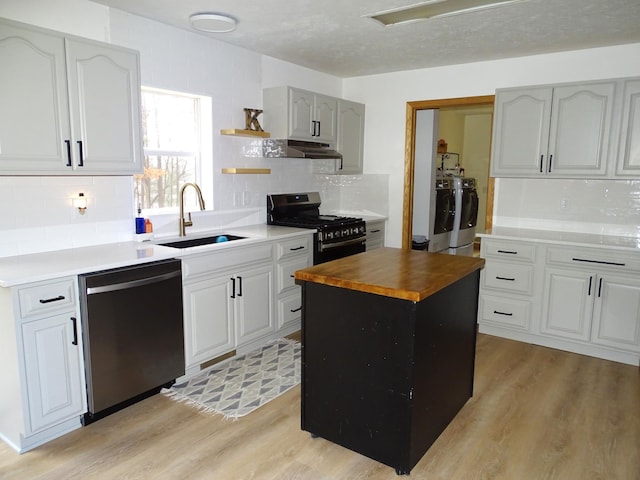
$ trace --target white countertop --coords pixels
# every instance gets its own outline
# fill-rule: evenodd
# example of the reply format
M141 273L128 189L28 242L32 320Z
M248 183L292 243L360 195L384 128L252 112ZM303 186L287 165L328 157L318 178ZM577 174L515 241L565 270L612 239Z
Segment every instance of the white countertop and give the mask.
M583 233L545 230L537 230L531 229L494 226L489 233L480 233L476 236L495 238L532 241L546 243L563 244L573 246L598 247L628 251L640 253L640 238L636 237L629 237Z
M311 234L314 230L268 225L253 225L208 232L188 233L186 237L174 237L158 238L151 242L127 242L75 248L56 251L0 258L0 287L8 287L33 282L115 268L172 258L179 258L205 251L222 250L260 242ZM222 233L248 237L241 240L181 249L162 246L155 243L196 238Z

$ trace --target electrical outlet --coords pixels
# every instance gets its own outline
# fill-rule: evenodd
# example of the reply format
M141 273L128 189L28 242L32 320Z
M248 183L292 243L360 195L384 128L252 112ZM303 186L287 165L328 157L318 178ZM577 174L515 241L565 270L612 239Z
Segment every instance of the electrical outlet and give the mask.
M563 198L565 199L561 199L560 208L561 210L565 210L569 209L569 199Z

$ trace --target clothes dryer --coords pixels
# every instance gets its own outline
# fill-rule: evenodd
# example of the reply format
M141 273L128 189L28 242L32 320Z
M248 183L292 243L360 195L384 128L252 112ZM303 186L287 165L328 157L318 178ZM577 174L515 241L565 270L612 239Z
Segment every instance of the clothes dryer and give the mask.
M454 227L455 203L454 187L453 178L444 177L436 178L435 185L435 204L434 221L432 230L432 234L429 239L428 251L433 252L446 252L450 246L450 239L451 233Z
M455 201L455 212L453 229L450 236L449 250L449 254L473 256L473 243L475 238L478 209L478 196L476 186L476 181L474 178L460 177L454 177L453 182Z

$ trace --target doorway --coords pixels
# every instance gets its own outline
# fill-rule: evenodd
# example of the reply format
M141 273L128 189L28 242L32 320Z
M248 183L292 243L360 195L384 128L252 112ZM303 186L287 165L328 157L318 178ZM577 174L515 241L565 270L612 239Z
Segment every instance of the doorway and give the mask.
M407 102L406 121L405 156L404 188L403 197L403 224L402 247L410 250L412 243L413 202L414 192L415 143L416 139L416 115L418 111L430 109L438 110L476 107L493 107L494 101L494 95L487 96L465 97L448 99ZM493 210L493 191L494 185L493 178L488 177L487 185L485 227L490 230Z

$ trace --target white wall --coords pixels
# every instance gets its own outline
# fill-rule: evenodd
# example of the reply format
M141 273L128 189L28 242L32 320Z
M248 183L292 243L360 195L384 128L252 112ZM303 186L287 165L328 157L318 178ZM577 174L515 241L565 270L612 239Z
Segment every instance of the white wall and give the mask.
M274 59L209 38L83 0L1 0L0 16L71 34L109 42L140 51L142 85L196 93L211 96L213 105L213 138L214 206L216 213L194 214L194 223L200 229L265 222L266 193L319 190L323 199L323 209L341 209L360 210L370 203L369 192L386 192L386 178L379 175L336 177L312 174L312 160L266 159L243 156L243 148L250 146L251 140L216 134L223 128L244 128L244 107L257 108L262 107L262 87L287 84L336 96L341 96L342 79ZM0 204L7 207L0 210L0 257L110 242L126 241L132 238L134 210L131 177L0 177ZM177 214L153 218L155 232L162 234L177 234ZM253 166L272 168L272 175L222 175L222 167L248 167ZM88 197L87 214L81 217L71 205L71 198L81 191ZM239 207L233 201L246 191L249 203Z
M404 172L405 124L406 102L413 101L475 96L494 94L496 88L633 76L640 76L640 44L582 50L577 51L437 68L425 69L354 78L344 80L343 96L367 104L365 131L365 173L384 173L389 175L389 220L387 226L387 246L401 246Z

